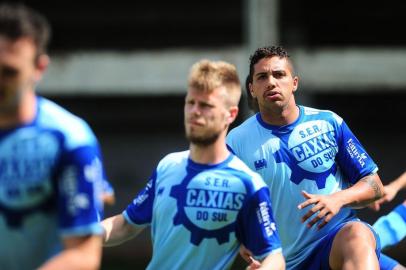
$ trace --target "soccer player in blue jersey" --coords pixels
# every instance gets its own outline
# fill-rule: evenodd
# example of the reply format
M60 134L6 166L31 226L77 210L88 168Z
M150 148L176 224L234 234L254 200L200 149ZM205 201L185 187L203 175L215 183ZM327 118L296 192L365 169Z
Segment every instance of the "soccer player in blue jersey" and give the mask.
M101 197L102 180L104 175L97 138L85 122L49 100L36 95L35 86L41 79L49 63L49 57L45 54L49 36L49 27L45 18L37 12L22 5L0 4L0 244L0 269L14 270L39 269L98 269L100 264L102 244L99 212L102 206Z
M239 159L228 151L225 142L225 137L229 126L237 116L241 89L237 73L234 66L225 62L202 60L191 68L184 108L184 116L186 136L190 143L189 151L172 153L166 156L160 161L146 186L135 198L123 213L104 220L102 224L105 230L104 240L106 246L117 245L135 236L146 226L151 226L153 246L153 254L148 269L230 269L241 242L251 250L255 259L261 261L261 269L284 269L284 262L270 204L269 191L261 177L252 171Z
M250 70L248 82L249 92L258 104L259 112L231 131L227 137L227 142L232 151L252 169L260 173L270 189L275 219L277 223L288 269L378 269L379 244L371 227L357 219L352 208L363 207L382 196L383 192L382 184L377 172L378 168L340 116L332 112L296 105L294 94L298 87L299 79L295 74L293 64L284 48L272 46L257 49L250 59Z
M395 245L404 239L406 235L406 199L404 202L393 209L390 213L379 218L373 225L374 228L380 237L381 248L383 249L386 247ZM387 185L384 186L385 196L379 200L373 203L373 207L376 211L380 210L380 205L383 203L389 202L393 200L399 191L406 188L406 172L405 172ZM393 269L397 270L406 269L405 267L401 265L395 260L381 253L380 263L382 268L387 269Z

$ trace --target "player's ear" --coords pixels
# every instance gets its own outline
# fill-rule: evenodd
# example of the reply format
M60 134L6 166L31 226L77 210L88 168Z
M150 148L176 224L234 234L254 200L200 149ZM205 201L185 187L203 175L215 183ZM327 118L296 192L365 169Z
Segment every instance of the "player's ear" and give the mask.
M228 110L227 119L227 123L230 124L235 121L235 120L237 117L239 110L238 106L231 106Z
M42 79L43 75L45 72L50 62L50 59L48 55L46 54L42 54L37 57L36 61L34 77L35 82L37 82Z
M256 98L255 93L253 89L253 87L252 83L249 83L248 85L249 89L249 93L250 92L252 97L255 98Z
M293 92L295 92L297 90L299 82L299 78L298 76L294 76L293 79Z

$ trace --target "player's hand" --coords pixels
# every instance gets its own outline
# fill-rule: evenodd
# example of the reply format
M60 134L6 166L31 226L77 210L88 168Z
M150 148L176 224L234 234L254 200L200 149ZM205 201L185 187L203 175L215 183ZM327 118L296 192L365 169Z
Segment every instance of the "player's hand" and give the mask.
M103 192L101 195L101 199L104 204L107 205L114 205L116 200L115 197L114 193L109 193Z
M250 256L250 260L251 260L248 267L245 269L250 270L260 269L261 267L261 263L253 258L254 257Z
M252 255L251 251L249 251L242 243L239 250L239 252L241 257L248 263L250 263L250 258Z
M243 245L241 245L239 251L240 254L243 259L249 264L246 269L247 270L251 270L258 269L261 267L261 263L253 258L252 256L253 256L252 252L249 250Z
M389 185L384 186L384 193L385 195L380 199L370 204L368 207L376 211L379 211L382 204L385 203L392 201L396 195L398 191L398 189L397 189L389 184Z
M307 223L307 227L311 228L315 224L320 221L319 225L317 226L319 230L323 227L338 213L342 206L342 203L334 194L330 195L319 195L307 193L306 191L302 191L302 194L306 200L306 201L298 205L298 209L302 209L310 205L314 205L302 218L302 223L306 222L311 217L316 213L317 213L312 220Z

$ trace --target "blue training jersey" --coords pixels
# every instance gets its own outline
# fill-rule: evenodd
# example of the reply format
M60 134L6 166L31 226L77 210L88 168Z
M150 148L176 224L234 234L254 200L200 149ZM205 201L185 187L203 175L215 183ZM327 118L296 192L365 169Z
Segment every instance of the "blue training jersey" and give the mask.
M237 253L241 242L251 250L257 259L261 259L273 252L280 252L281 248L272 213L269 195L269 190L259 175L251 171L242 161L232 154L222 163L211 165L198 164L189 159L189 151L169 154L161 160L145 188L139 193L123 213L127 221L135 226L142 226L151 225L153 248L153 256L147 269L196 269L209 270L230 268Z
M284 254L288 269L293 269L304 259L309 255L312 250L331 229L341 223L355 218L354 212L349 208L345 207L323 228L317 232L317 224L310 229L300 220L312 206L300 210L296 207L306 200L301 193L302 189L312 194L330 194L346 188L355 183L361 178L377 171L377 167L345 123L342 118L332 112L299 106L300 112L298 119L294 123L284 126L273 126L264 122L259 113L251 117L239 126L230 131L227 137L227 143L233 152L252 169L262 175L270 190L275 219L278 226Z
M78 236L102 233L99 214L102 207L100 193L102 186L101 180L104 176L98 143L93 133L85 122L47 99L37 97L37 108L36 117L31 123L6 130L0 130L0 269L36 269L49 258L58 253L62 247L61 237Z
M383 249L386 247L394 245L400 242L404 238L406 237L406 205L403 203L399 205L388 214L381 217L373 224L373 227L379 236L380 240L381 248Z

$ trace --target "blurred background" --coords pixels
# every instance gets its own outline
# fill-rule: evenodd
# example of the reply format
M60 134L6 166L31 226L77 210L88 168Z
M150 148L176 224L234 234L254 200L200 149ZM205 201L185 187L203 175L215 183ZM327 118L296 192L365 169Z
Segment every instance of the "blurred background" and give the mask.
M55 101L88 121L100 140L108 177L115 188L117 200L115 205L106 209L106 216L120 213L143 186L157 163L166 153L185 149L188 145L183 135L183 103L189 66L202 58L228 61L236 65L243 83L248 72L249 56L257 47L268 45L281 45L287 49L296 65L301 84L297 93L298 103L323 109L330 109L342 116L378 164L384 185L398 176L406 169L406 36L404 32L404 14L406 2L391 0L374 2L345 0L339 1L233 0L177 1L156 0L152 1L50 1L21 1L29 6L40 11L50 20L53 30L50 51L51 65L43 81L38 87L39 93ZM149 231L122 246L104 249L103 269L144 269L152 255ZM360 217L371 223L403 201L406 195L403 191L392 203L385 205L378 214L368 209L359 211ZM406 240L399 245L385 252L405 265ZM241 102L241 112L237 124L250 115L245 96ZM241 261L237 260L234 269L243 269Z

